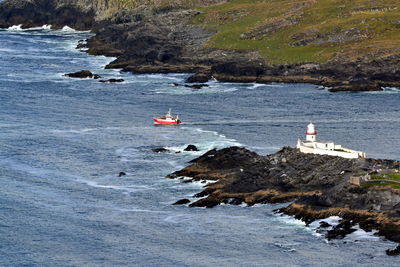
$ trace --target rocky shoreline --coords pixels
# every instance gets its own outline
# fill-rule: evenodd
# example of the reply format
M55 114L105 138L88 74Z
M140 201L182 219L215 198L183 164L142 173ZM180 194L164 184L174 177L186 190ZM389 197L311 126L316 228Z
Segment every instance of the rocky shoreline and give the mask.
M384 87L400 87L400 59L398 55L383 57L368 57L351 60L344 58L335 58L325 63L306 62L294 64L269 64L254 50L225 50L208 47L207 42L214 33L192 23L192 19L200 13L197 9L183 8L140 8L134 9L130 12L119 12L108 18L103 18L99 15L106 5L101 1L92 1L78 0L72 1L26 0L8 1L0 2L0 28L21 24L25 28L50 24L55 28L60 28L66 25L81 30L91 30L95 35L88 39L86 46L90 55L103 55L117 57L115 61L111 62L107 67L135 73L195 73L186 81L190 83L196 82L204 83L213 78L220 81L231 82L250 83L254 82L263 83L277 82L290 83L310 83L327 87L331 92L349 91L353 92L364 91L380 91Z
M167 176L172 179L178 179L189 178L193 181L216 181L205 186L203 191L194 196L197 200L189 204L190 207L204 207L211 208L222 203L237 205L243 203L250 206L255 204L278 203L291 203L278 211L309 223L332 216L338 216L342 218L341 223L346 226L349 234L356 225L368 232L376 229L379 235L383 236L390 240L400 243L400 190L393 188L389 185L383 186L376 184L358 185L351 182L351 177L355 177L370 173L380 174L390 172L399 173L400 161L368 159L348 159L331 156L300 153L297 149L286 147L271 155L261 156L244 148L236 147L231 147L219 150L212 150L191 161L190 165ZM343 229L336 229L338 236L343 237L347 232ZM187 200L181 200L174 204L188 204ZM332 237L336 234L331 231L327 233Z

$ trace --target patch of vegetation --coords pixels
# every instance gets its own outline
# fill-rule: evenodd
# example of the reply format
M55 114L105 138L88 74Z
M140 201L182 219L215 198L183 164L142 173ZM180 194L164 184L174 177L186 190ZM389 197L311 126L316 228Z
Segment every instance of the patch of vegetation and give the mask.
M350 152L343 149L334 149L334 151L342 152L349 153L350 153Z
M371 179L376 180L389 180L393 181L400 182L400 173L389 173L391 174L387 174L371 175Z
M209 40L207 46L221 49L256 50L270 63L324 62L334 57L343 57L347 59L354 60L361 56L368 56L372 59L400 53L400 4L398 0L302 0L233 0L223 4L205 7L200 9L202 13L193 19L193 22L215 32L214 36Z
M400 189L400 185L396 184L386 183L378 183L374 184L372 183L368 183L370 184L366 184L362 185L362 187L367 188L378 186L382 187L383 186L389 186L393 188L394 189Z

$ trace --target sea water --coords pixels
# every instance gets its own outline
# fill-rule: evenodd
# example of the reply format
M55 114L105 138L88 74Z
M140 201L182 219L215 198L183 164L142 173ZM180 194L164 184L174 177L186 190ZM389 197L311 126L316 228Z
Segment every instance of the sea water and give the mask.
M329 139L350 148L365 151L369 157L399 159L400 124L399 109L400 91L394 88L375 93L332 93L318 86L306 84L242 84L209 82L207 87L197 90L175 85L183 83L188 74L138 75L103 68L112 58L90 56L75 49L77 42L90 36L88 32L54 31L48 26L24 31L17 27L0 31L0 266L310 266L400 265L400 258L385 256L385 250L397 244L361 231L342 240L327 241L316 230L315 225L308 226L292 217L274 214L273 210L284 205L258 205L251 207L223 205L210 209L170 205L177 200L190 197L202 190L203 184L166 179L166 175L188 165L188 161L213 148L243 146L262 154L275 153L281 146L294 146L298 138L303 138L306 125L312 121L319 131L318 138ZM106 78L123 78L125 82L118 84L104 84L92 79L74 79L63 77L64 73L77 71L87 69ZM169 108L185 122L177 127L157 127L152 125L152 117L164 114ZM184 148L189 144L195 144L201 152L173 153ZM153 153L151 148L170 148L172 153ZM122 170L127 176L117 177Z

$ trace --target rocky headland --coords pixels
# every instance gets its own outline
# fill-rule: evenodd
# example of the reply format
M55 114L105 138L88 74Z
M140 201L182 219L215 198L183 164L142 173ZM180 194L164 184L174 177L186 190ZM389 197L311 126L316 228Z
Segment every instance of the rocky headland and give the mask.
M193 196L198 199L188 205L192 207L205 207L210 208L220 204L245 204L249 205L271 203L290 203L278 211L291 215L308 223L333 216L338 216L342 218L340 225L326 233L328 237L342 237L347 233L351 233L353 226L358 225L366 231L378 230L378 234L384 236L390 240L400 242L400 183L396 180L400 179L400 162L391 160L363 159L348 159L332 156L300 153L297 149L286 147L271 155L261 156L244 148L236 147L231 147L219 150L212 150L191 161L190 165L167 176L172 179L190 178L194 181L213 180L217 182L207 184L203 191ZM363 181L363 176L369 178ZM181 202L187 203L187 200Z
M4 28L21 24L25 28L50 24L55 28L60 28L66 25L80 30L91 30L95 35L89 39L86 45L89 54L113 56L118 58L106 67L115 68L135 73L195 73L186 81L203 83L212 78L222 81L267 83L271 82L310 83L326 86L332 91L376 91L386 87L400 87L400 52L398 42L400 34L398 15L400 9L397 1L360 1L363 3L345 5L340 1L289 1L284 7L277 1L243 3L239 0L227 2L223 0L199 0L187 2L175 0L168 1L72 0L51 1L47 0L6 0L0 3L0 27ZM326 12L326 16L312 17L319 12Z

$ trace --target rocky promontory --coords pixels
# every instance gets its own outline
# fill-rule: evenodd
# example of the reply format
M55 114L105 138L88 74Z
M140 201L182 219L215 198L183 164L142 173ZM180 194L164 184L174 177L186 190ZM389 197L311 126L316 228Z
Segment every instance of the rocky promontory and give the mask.
M91 30L95 35L89 39L86 45L90 54L118 57L106 67L116 68L135 73L195 73L186 81L203 83L212 78L222 81L267 83L271 82L308 83L322 85L335 92L344 91L378 91L385 87L400 87L399 14L400 6L393 1L371 1L363 0L355 3L336 0L329 4L324 1L290 1L283 7L278 0L255 2L215 0L196 0L189 3L175 0L164 1L80 0L6 0L0 3L0 28L21 24L25 28L50 24L56 29L66 25L78 29ZM323 12L325 16L316 16Z
M400 242L400 185L395 180L400 178L399 170L400 166L400 161L368 159L348 159L332 156L300 153L297 149L286 147L271 155L261 156L244 148L236 147L231 147L219 150L212 150L191 161L191 165L169 175L168 178L190 177L193 181L208 180L216 181L205 186L204 190L195 195L198 200L190 204L191 207L213 207L222 203L235 205L243 203L249 205L271 203L292 203L279 211L310 223L315 220L322 219L332 216L340 216L349 227L357 224L366 231L377 229L379 234L384 236L393 241ZM369 177L368 181L363 181L363 177ZM381 179L391 177L390 181Z

